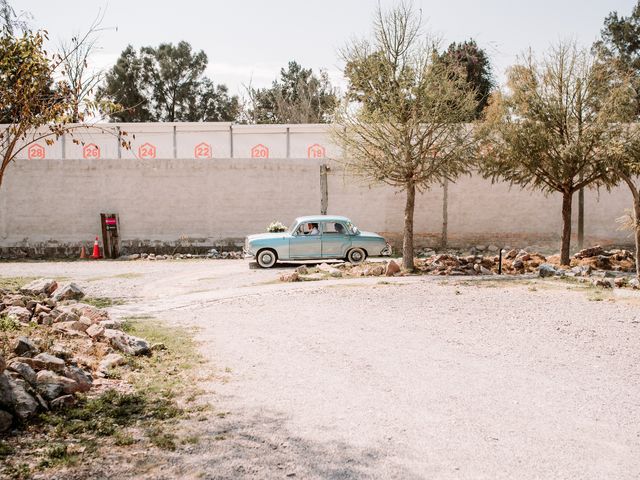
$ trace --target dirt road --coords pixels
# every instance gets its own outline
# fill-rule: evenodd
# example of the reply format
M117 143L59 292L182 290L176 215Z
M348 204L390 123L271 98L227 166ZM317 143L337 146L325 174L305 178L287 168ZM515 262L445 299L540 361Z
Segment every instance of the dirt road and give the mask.
M169 262L37 263L0 264L1 276L61 276L75 279L90 295L127 297L128 303L111 309L115 316L150 314L176 325L197 327L201 350L211 361L212 380L200 386L208 391L218 415L190 427L201 437L200 443L167 455L163 465L145 465L145 472L123 471L123 476L154 478L257 478L536 479L540 478L635 479L640 477L640 307L637 298L596 300L583 291L568 290L566 285L546 281L539 284L433 278L358 279L284 284L274 282L279 272L249 269L244 261L175 261Z

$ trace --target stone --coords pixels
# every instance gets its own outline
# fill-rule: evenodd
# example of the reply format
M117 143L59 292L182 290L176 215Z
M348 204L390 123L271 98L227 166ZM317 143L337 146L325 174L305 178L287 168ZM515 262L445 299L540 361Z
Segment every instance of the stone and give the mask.
M626 286L629 280L627 277L619 277L614 280L614 285L619 288L622 288Z
M93 320L89 317L84 315L80 317L79 322L85 326L86 327L85 329L94 324L96 321Z
M112 347L126 354L135 356L139 355L148 354L150 351L148 342L145 340L125 333L117 330L105 329L104 335Z
M8 369L19 374L19 375L31 385L35 385L36 379L36 373L33 368L26 363L22 362L13 361L9 364Z
M122 321L118 320L108 319L110 320L106 320L99 322L101 323L98 324L106 329L120 329L122 325Z
M1 354L0 356L0 373L1 375L4 371L6 367L6 363L4 358Z
M390 260L386 267L385 271L385 275L388 276L393 276L401 271L400 267L394 260Z
M494 245L489 245L487 249L489 252L494 253L498 252L499 251L499 247Z
M93 382L91 375L84 370L78 367L73 366L69 366L64 369L63 376L74 381L77 383L77 392L86 392L90 390L92 386Z
M9 378L9 384L13 394L14 399L13 406L13 411L18 418L22 420L25 420L32 416L37 412L38 404L34 397L27 392L25 383L18 380Z
M64 395L57 398L51 400L50 404L51 410L58 410L68 408L75 405L76 401L75 397L69 393L68 395Z
M31 318L31 312L23 306L10 306L3 311L3 315L9 318L12 318L17 321L23 323L28 323Z
M38 303L35 308L34 313L36 315L47 314L51 312L51 308L49 306L39 303Z
M574 255L574 258L579 259L590 257L595 257L603 254L605 249L598 245L592 247L583 249L578 252Z
M304 265L297 267L295 271L300 275L307 275L309 272L306 266Z
M59 344L53 344L49 349L49 353L61 359L65 360L70 359L72 355L71 354L69 350L68 350L63 346Z
M150 349L151 352L162 351L167 349L167 348L165 344L160 342L161 343L157 343L151 344Z
M6 409L12 412L15 399L14 394L10 382L10 377L5 373L0 373L0 408Z
M483 266L480 266L480 273L483 275L493 275L494 273L489 269Z
M55 318L54 323L74 322L79 321L80 318L75 312L67 310L62 312Z
M55 291L58 286L57 282L53 279L40 278L40 279L35 280L24 286L20 288L20 292L27 295L37 296L41 294L50 295Z
M52 298L57 301L68 300L78 300L82 299L85 295L83 291L73 282L69 282L57 288L53 294Z
M543 264L538 267L538 275L543 278L555 276L557 272L555 268L551 265L549 264Z
M629 280L628 285L633 289L640 289L640 280L637 279L639 278L634 277Z
M296 282L300 280L299 274L295 271L291 273L283 273L278 279L282 282Z
M89 326L85 332L88 335L95 340L98 340L103 337L105 330L105 329L102 325L98 324L94 324L90 326Z
M38 349L32 340L24 336L19 336L15 341L13 347L13 351L16 355L21 356L27 355L28 356L34 355L38 353Z
M68 322L60 322L54 324L54 330L63 334L70 336L87 337L85 331L87 328L85 325L78 321L70 321Z
M365 269L364 274L366 276L380 276L384 274L385 274L385 267L382 265L375 265L377 266L372 266Z
M4 432L8 431L11 427L13 422L13 417L9 412L2 410L0 410L0 432Z
M63 394L71 394L80 391L80 386L75 380L59 375L49 370L42 370L37 374L36 383L36 387L39 393L41 393L46 400L51 400Z
M8 307L13 306L22 307L26 307L25 297L24 297L20 295L13 294L11 295L4 296L2 302L4 306Z
M609 288L613 288L614 285L612 280L608 278L593 278L592 281L592 285L597 286L595 287Z
M65 361L55 356L48 353L40 353L33 358L34 362L38 362L40 366L39 370L51 370L55 372L62 372L65 366Z
M116 353L112 353L105 356L100 362L97 369L100 374L104 375L110 370L117 366L122 365L126 362L125 358L121 355Z
M90 319L94 323L100 321L107 320L109 316L107 311L88 304L79 303L71 307L73 312L81 317L86 317Z

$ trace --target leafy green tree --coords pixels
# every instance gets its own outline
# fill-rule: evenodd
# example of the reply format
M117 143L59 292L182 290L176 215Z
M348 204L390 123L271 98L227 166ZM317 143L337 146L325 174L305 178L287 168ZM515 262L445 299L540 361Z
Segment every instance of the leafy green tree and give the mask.
M347 96L336 116L335 139L344 148L346 169L369 182L387 184L406 193L403 240L403 267L408 270L414 269L414 215L416 192L425 190L446 180L454 180L461 174L469 173L472 167L475 144L472 128L465 122L474 115L477 107L476 92L458 72L457 68L440 61L434 44L428 40L422 32L421 20L409 4L402 4L386 12L378 9L374 27L374 37L371 41L365 40L354 41L344 49L345 75L349 82Z
M638 181L640 174L640 132L638 128L638 121L640 117L640 1L633 8L630 16L619 16L617 12L612 12L606 17L601 34L601 39L594 44L593 51L597 54L604 68L608 68L618 74L615 83L624 85L626 80L630 86L630 91L635 93L633 101L630 108L619 110L623 115L626 111L626 116L621 120L627 123L626 133L618 138L619 150L621 154L611 168L611 175L629 188L633 202L632 216L628 226L634 231L636 255L636 274L640 279L640 185Z
M560 43L543 56L536 59L530 52L508 71L508 92L497 94L488 109L483 130L484 137L482 169L485 176L550 193L556 192L562 194L562 221L561 264L568 265L570 258L572 204L573 194L582 188L595 184L609 186L615 183L610 171L610 165L618 156L617 141L624 133L624 126L619 123L620 113L630 105L628 84L620 83L612 70L597 62L594 56L570 43Z
M47 37L45 32L32 32L27 30L18 36L14 36L6 29L0 36L0 116L5 124L0 131L0 186L7 168L17 155L32 143L41 140L50 145L61 136L81 127L70 124L74 117L75 97L68 83L63 78L62 71L66 57L56 54L48 56L44 48ZM79 114L78 120L83 121L97 112L98 106L95 102L87 100L86 105ZM82 46L89 33L77 42L76 46ZM122 141L123 147L129 148L128 142Z
M282 68L280 74L280 78L275 80L270 88L256 89L248 88L250 103L246 116L249 123L327 123L331 121L338 101L335 91L331 85L326 71L320 71L319 75L315 75L311 69L306 69L296 62L290 61L286 70Z
M473 39L460 43L451 43L446 51L440 55L440 60L454 67L459 67L459 74L463 76L468 83L475 89L477 105L474 116L475 118L479 118L481 114L488 104L490 94L495 85L490 62L488 56L484 50L479 47Z
M106 74L104 82L98 92L99 98L105 98L121 106L120 110L109 115L112 121L133 122L162 121L232 121L237 118L239 111L238 97L229 95L226 85L216 85L204 75L208 62L207 56L203 51L193 52L189 43L182 41L176 45L170 44L162 44L157 47L142 47L138 54L131 45L125 49L112 69Z

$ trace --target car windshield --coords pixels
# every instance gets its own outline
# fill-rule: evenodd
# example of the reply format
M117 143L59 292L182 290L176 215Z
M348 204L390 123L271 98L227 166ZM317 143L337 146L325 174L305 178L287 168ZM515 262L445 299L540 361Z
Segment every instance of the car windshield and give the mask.
M346 225L348 230L352 235L356 235L360 233L359 229L354 225L350 222L347 222Z

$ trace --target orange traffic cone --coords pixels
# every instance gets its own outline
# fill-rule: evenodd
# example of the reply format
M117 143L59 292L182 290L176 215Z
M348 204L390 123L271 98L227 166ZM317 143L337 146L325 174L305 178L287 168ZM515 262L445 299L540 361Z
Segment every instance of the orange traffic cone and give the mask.
M100 249L98 242L98 237L96 236L94 243L92 257L90 258L97 259L101 258Z
M85 246L83 244L81 250L80 255L80 259L85 259L87 258Z

